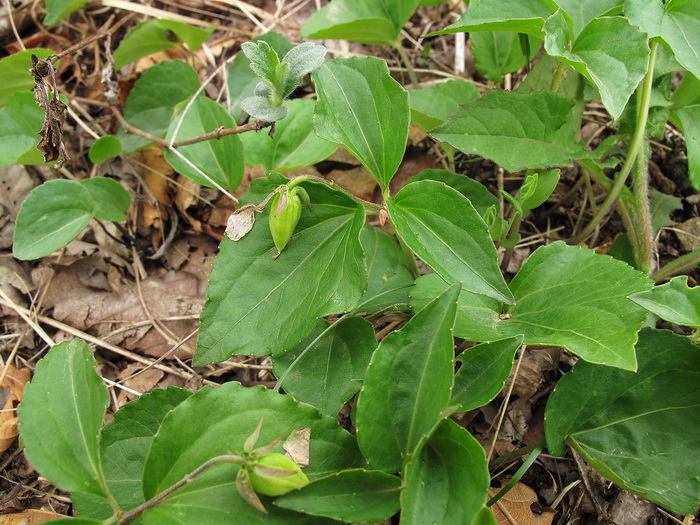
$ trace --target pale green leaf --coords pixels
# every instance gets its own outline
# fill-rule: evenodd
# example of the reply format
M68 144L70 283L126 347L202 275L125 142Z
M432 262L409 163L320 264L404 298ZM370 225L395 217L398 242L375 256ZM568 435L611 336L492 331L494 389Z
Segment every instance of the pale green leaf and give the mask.
M36 104L33 93L16 93L7 100L7 106L0 110L0 166L9 166L15 164L24 164L37 165L44 164L42 154L37 148L40 138L38 134L42 127L44 119L44 111Z
M78 182L59 179L55 179L44 183L33 190L23 203L18 215L14 235L13 253L16 258L25 260L43 257L65 246L82 232L95 214L95 205L90 192Z
M56 53L53 50L44 48L35 48L21 51L5 57L0 62L0 76L3 80L0 89L0 109L8 103L8 99L14 94L19 92L30 93L35 84L34 78L30 71L32 67L31 55L36 55L40 60Z
M425 180L408 184L396 195L395 199L387 201L388 211L396 230L406 244L438 274L449 283L461 282L466 290L492 297L506 303L512 303L513 299L497 264L497 253L483 219L464 196L452 188L436 181Z
M368 169L379 183L384 193L388 191L389 183L402 161L408 136L410 116L407 93L390 75L385 61L372 57L354 57L347 59L336 59L327 61L312 74L318 97L314 119L315 130L321 138L343 145Z
M46 15L43 21L44 24L48 26L55 24L86 4L90 0L46 0Z
M198 346L194 361L197 365L223 361L233 354L278 355L298 344L311 329L317 317L344 312L356 305L366 287L366 266L358 236L364 223L364 209L343 192L318 183L303 183L311 199L311 210L305 209L288 245L277 259L271 258L277 253L268 226L268 212L257 214L255 226L243 239L235 242L226 238L221 242L219 254L214 261L207 301L202 312ZM272 190L272 178L260 183L267 184L266 193Z
M25 388L22 403L18 409L21 433L27 458L43 477L63 490L83 492L99 496L105 496L102 472L99 460L99 435L109 398L106 388L95 371L97 364L86 343L78 338L55 345L37 365L33 379Z
M700 482L695 457L700 447L700 350L685 338L668 331L646 329L641 332L637 346L638 368L636 373L579 362L570 373L561 379L548 401L545 416L545 433L549 452L561 456L565 453L564 441L580 452L590 465L623 488L681 514L694 514L700 504Z
M425 434L429 433L438 421L449 400L452 383L453 329L459 285L455 284L413 317L409 322L400 329L389 334L381 343L373 355L360 393L357 400L355 423L358 442L364 456L373 467L388 472L395 472L401 469Z
M631 300L665 320L675 324L700 328L700 287L688 287L688 276L679 276L665 284L648 291L638 293L630 296Z
M482 97L462 107L445 123L432 131L431 135L438 141L445 142L466 153L481 155L494 161L510 171L571 165L571 159L581 155L581 149L573 141L573 136L565 127L574 104L571 99L548 92L534 93L525 95L494 89Z

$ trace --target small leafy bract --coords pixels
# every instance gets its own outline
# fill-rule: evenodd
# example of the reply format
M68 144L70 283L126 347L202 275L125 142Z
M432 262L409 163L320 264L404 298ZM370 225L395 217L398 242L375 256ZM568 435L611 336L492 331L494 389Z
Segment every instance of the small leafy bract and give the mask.
M700 481L697 474L697 462L689 460L700 447L700 352L687 339L664 330L643 329L637 345L638 368L636 373L579 362L569 374L562 378L548 401L545 416L545 433L549 452L563 456L565 441L579 451L594 468L627 490L682 514L693 514L700 504Z
M20 426L25 445L25 454L34 467L41 471L42 475L64 490L82 492L105 497L104 485L98 452L99 446L98 437L109 400L108 391L95 371L97 364L85 341L76 339L57 345L38 363L33 380L26 386L22 403L19 408Z
M34 189L23 203L18 215L14 235L13 254L19 259L29 260L43 257L63 247L79 235L94 216L95 206L90 192L78 182L57 179L46 182Z
M327 61L313 73L312 79L316 87L318 99L314 118L315 130L321 138L343 145L366 167L379 183L384 193L388 191L389 183L402 161L408 134L410 116L407 92L390 76L386 62L373 57L354 57L347 59L336 59Z

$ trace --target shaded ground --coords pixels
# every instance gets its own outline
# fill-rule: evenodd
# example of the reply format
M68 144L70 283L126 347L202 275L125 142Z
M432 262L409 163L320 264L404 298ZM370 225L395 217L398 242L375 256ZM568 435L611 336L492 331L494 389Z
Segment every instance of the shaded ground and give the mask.
M105 100L100 78L102 42L97 42L62 60L57 80L76 114L68 117L65 139L72 158L61 173L51 168L18 166L0 170L0 201L4 212L0 221L0 286L6 295L0 302L2 325L0 343L3 359L20 369L32 369L48 347L17 312L31 311L55 341L80 336L95 346L101 375L140 393L173 385L190 388L232 380L247 384L275 384L268 360L235 358L215 366L193 369L188 365L195 346L198 315L204 303L208 272L232 206L230 200L175 173L162 157L162 149L153 147L95 167L86 158L95 134L116 134L118 123ZM61 252L34 262L19 262L11 257L13 224L20 205L31 189L45 180L63 177L81 179L98 175L112 176L128 189L133 200L125 230L93 223L83 235ZM620 525L638 523L678 523L677 518L624 494L572 457L561 459L542 456L530 470L519 487L499 506L519 524L594 523L604 508ZM178 57L188 60L205 79L224 60L240 50L240 44L268 29L277 31L298 42L298 28L317 8L318 0L253 0L247 2L150 2L151 7L216 24L217 30L202 49L194 53L179 48L152 56L124 69L118 76L121 104L140 74L156 61ZM541 348L528 352L522 363L496 440L493 433L505 396L458 419L497 457L539 441L545 403L558 378L574 364L572 357L558 349ZM682 138L669 127L663 142L655 145L651 164L652 184L659 191L681 199L658 239L660 265L693 248L691 236L680 239L674 228L699 215L700 197L689 185ZM510 279L530 252L543 243L569 238L591 218L585 188L571 193L579 174L565 170L554 196L521 224L522 240L506 270ZM64 50L127 16L131 17L112 38L119 41L127 29L147 17L143 13L101 7L87 8L49 30L40 24L42 8L28 1L14 3L14 18L24 46ZM10 445L0 456L0 514L35 509L71 515L70 500L41 479L25 461L11 430L7 433ZM454 34L430 40L430 50L421 36L446 24L459 7L445 4L419 10L406 27L404 42L423 86L455 75ZM342 152L304 172L326 176L362 198L378 200L377 184L352 157ZM392 185L401 186L411 176L426 168L446 167L442 153L422 133L412 129L409 151ZM521 178L506 175L488 161L457 156L457 170L483 183L495 193L518 188ZM408 79L395 54L389 49L328 40L329 56L372 55L386 59L398 80L407 86ZM624 227L616 214L612 214L588 245L605 253ZM602 140L608 120L595 104L586 113L588 137ZM5 6L0 27L0 57L22 49L7 23ZM494 486L511 476L521 463L517 460L493 466ZM122 389L112 389L112 413L136 395ZM465 77L486 88L467 54ZM237 195L244 192L251 179L264 174L260 167L248 170ZM223 79L217 75L206 89L214 97L221 91ZM390 317L376 321L377 333L384 333L395 320ZM505 79L513 87L524 78L524 71ZM599 203L605 194L594 187ZM297 96L311 93L307 84Z

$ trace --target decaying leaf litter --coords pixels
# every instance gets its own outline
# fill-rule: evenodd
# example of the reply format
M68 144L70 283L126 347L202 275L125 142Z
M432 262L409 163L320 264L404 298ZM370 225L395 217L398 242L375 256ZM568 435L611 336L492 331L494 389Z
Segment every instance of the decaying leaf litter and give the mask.
M240 44L268 30L278 31L297 43L299 26L318 8L314 0L206 3L204 10L185 3L155 3L149 7L188 18L194 25L213 24L217 29L200 51L192 52L182 46L152 55L115 74L105 49L107 38L95 39L91 35L106 33L128 14L130 20L108 37L114 43L126 29L153 14L132 4L132 13L117 8L87 9L47 31L41 24L41 9L22 2L12 13L21 42L6 25L1 35L4 54L39 46L59 50L92 40L86 47L64 57L55 73L39 58L33 68L36 101L45 111L40 148L46 160L66 159L54 168L14 167L0 171L0 201L3 207L0 240L3 253L0 274L4 360L17 368L7 367L5 386L9 393L3 405L8 410L22 401L19 374L27 375L48 348L33 326L41 326L55 342L79 336L95 346L102 377L127 388L111 388L112 410L141 393L173 385L191 388L233 380L246 384L275 385L269 360L233 358L218 365L192 369L190 362L196 339L197 320L204 301L210 264L222 235L237 230L229 224L234 198L242 195L252 179L265 175L263 167L247 168L242 185L230 196L199 185L178 174L163 160L163 146L154 146L135 154L122 155L98 167L87 162L87 149L97 136L115 132L123 120L111 107L105 90L118 85L117 101L122 104L137 78L152 64L177 57L187 61L199 72L208 94L214 97L225 87L225 74L212 74L240 50ZM38 182L61 177L83 179L96 175L111 175L131 192L133 205L126 226L94 222L82 237L59 253L30 264L19 264L10 256L13 223L20 203ZM621 523L635 513L618 511L624 503L657 523L671 523L674 518L652 505L630 504L628 498L573 457L563 460L542 456L510 497L498 503L503 516L519 516L517 523L587 523L608 514ZM517 359L516 374L493 403L458 418L483 444L495 464L492 472L501 484L519 467L518 458L508 461L508 453L541 440L544 404L557 379L576 362L571 355L555 348L536 348ZM469 54L459 61L460 36L449 35L428 40L422 37L459 13L458 2L419 9L401 34L422 86L462 75L485 88ZM692 248L700 200L689 186L677 135L669 128L665 142L654 147L651 164L656 188L680 198L683 206L674 210L659 238L662 262ZM508 278L513 276L529 253L541 244L571 237L590 214L583 191L570 192L576 174L567 172L547 205L522 222L523 239L505 265ZM0 458L3 514L39 510L70 514L69 500L42 481L25 461L12 434L12 417L0 423L0 433L11 442ZM380 202L381 195L376 183L355 159L342 150L302 173L326 177L365 199ZM420 131L412 128L409 149L391 187L396 190L422 169L446 167L445 155ZM457 156L458 171L484 183L493 191L517 188L517 181L489 162ZM388 48L327 40L330 56L375 55L387 60L395 77L405 86L411 82L396 53ZM613 213L590 244L604 254L623 225ZM604 139L606 122L599 105L590 104L585 131L593 141ZM379 338L403 320L398 314L372 320ZM517 85L527 73L523 69L503 80L509 86ZM297 98L310 97L313 88L305 82ZM55 90L70 103L67 118Z

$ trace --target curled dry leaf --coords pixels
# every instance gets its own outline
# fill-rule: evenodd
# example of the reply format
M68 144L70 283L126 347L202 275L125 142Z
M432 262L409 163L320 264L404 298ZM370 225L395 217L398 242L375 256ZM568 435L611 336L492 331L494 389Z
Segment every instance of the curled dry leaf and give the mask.
M69 158L66 148L62 141L62 133L65 122L65 111L68 107L58 98L55 77L55 69L50 59L38 59L36 55L32 55L32 65L31 72L35 80L34 94L36 103L45 111L44 121L39 135L42 137L37 147L43 154L45 163L57 160L56 168L60 168ZM46 82L50 76L51 86ZM53 96L48 96L51 91Z
M233 241L237 241L244 237L254 226L255 219L254 214L256 210L256 206L252 204L248 204L234 211L228 219L225 233L227 237Z
M31 374L30 370L26 368L19 370L8 364L8 369L4 379L0 388L0 397L3 401L2 406L2 412L0 412L0 453L7 450L19 433L18 430L18 417L14 410L22 401L25 384L30 380ZM2 375L4 369L0 369L0 375Z
M309 466L309 450L311 429L308 427L304 429L292 432L283 445L283 447L289 457L302 468Z

